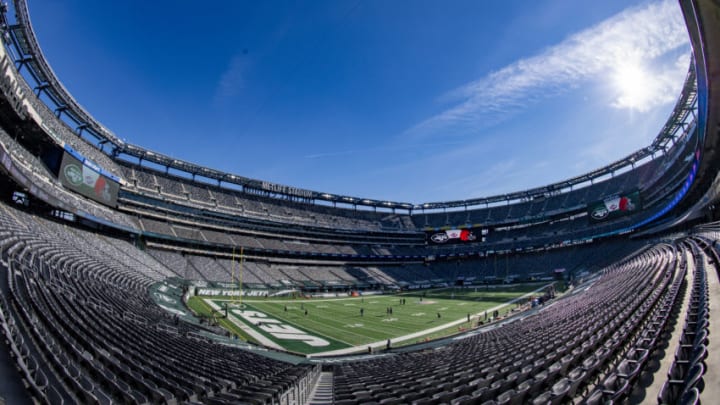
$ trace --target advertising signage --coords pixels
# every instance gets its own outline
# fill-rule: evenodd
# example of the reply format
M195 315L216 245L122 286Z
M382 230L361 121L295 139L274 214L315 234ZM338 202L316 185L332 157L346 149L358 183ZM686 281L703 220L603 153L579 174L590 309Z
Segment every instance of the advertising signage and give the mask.
M596 222L606 221L615 218L633 213L641 209L641 204L640 195L638 191L625 194L618 194L593 203L588 204L588 214L591 221Z
M65 152L62 159L58 176L62 185L67 188L84 196L106 205L114 207L117 205L117 200L119 189L119 183L108 177L100 173L96 165L89 161L82 162L69 153Z
M442 229L426 231L426 241L430 244L442 245L443 244L458 244L484 242L488 229L476 227L474 228L450 229Z

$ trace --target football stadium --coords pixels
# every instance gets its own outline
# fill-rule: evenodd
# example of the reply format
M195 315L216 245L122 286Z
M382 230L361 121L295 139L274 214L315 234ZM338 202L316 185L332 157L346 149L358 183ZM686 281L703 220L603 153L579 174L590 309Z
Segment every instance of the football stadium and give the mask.
M716 0L680 0L675 5L684 22L693 55L669 116L654 125L653 142L616 161L564 180L506 193L457 200L407 203L321 191L246 176L172 157L168 149L150 149L126 141L94 117L68 91L41 50L26 0L13 0L2 5L0 21L4 46L0 47L0 243L1 403L330 404L685 404L714 403L720 395L720 135L720 2Z

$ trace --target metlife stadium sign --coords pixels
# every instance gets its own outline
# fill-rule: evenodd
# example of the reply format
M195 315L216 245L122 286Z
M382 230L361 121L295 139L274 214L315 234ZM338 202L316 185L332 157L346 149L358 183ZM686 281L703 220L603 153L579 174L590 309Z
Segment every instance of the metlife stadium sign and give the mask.
M107 176L101 174L102 169L88 160L82 161L66 151L62 159L58 176L62 185L67 188L84 196L109 206L115 207L117 204L117 198L119 190L119 183Z
M638 190L634 192L622 195L615 195L600 201L588 204L588 213L590 220L596 222L608 220L635 212L641 209L641 202Z

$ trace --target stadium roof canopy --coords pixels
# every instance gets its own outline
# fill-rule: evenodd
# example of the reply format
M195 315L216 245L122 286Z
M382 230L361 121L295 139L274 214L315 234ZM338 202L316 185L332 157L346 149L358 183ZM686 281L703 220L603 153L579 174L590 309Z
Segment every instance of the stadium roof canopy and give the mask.
M56 76L43 56L31 24L26 0L14 0L17 21L9 27L11 45L15 48L18 67L24 67L36 83L35 91L54 105L48 105L58 116L75 125L75 131L78 136L92 137L98 146L110 146L102 149L116 158L126 156L189 174L194 179L198 176L217 181L218 185L225 183L237 185L247 192L260 192L275 196L312 202L324 201L328 203L398 210L417 211L455 209L548 196L612 176L617 172L632 167L641 162L666 152L672 144L686 136L693 128L697 103L697 86L695 65L691 63L682 91L673 111L658 135L650 145L614 162L590 172L548 185L506 194L461 200L419 203L384 201L369 198L348 196L310 190L250 178L214 169L171 157L124 141L99 122L79 104L65 88Z

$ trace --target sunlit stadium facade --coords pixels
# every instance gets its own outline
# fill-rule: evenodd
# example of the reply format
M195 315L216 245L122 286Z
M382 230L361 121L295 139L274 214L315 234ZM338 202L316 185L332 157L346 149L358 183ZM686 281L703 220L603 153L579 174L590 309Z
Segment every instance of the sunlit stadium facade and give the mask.
M44 402L108 402L307 403L319 378L330 376L336 403L434 403L636 401L639 383L658 347L668 343L672 328L682 327L688 354L674 359L685 367L674 376L655 376L655 380L675 381L645 396L659 395L669 402L713 392L702 378L716 378L716 343L701 334L712 326L707 279L718 276L716 205L720 189L720 81L720 5L714 0L680 1L693 48L693 59L674 109L650 145L594 171L556 183L511 193L459 201L416 203L385 201L302 189L215 170L128 143L93 118L63 86L44 58L30 22L27 1L15 0L4 9L2 22L0 128L2 293L0 304L7 359L4 371L14 376L3 397ZM244 262L243 286L256 291L291 289L309 292L388 291L446 285L486 284L541 278L573 280L598 274L594 290L573 295L542 314L426 350L418 348L364 360L326 363L271 358L261 352L218 344L205 337L213 329L179 321L149 299L149 287L172 277L187 290L189 284L221 288L237 282L233 266L240 253ZM676 326L667 320L680 310Z

